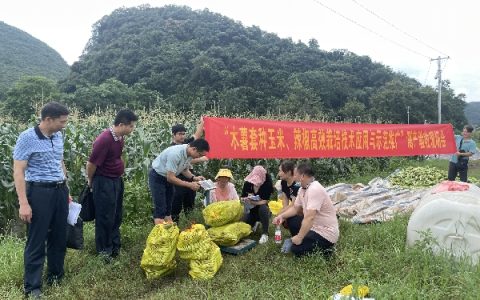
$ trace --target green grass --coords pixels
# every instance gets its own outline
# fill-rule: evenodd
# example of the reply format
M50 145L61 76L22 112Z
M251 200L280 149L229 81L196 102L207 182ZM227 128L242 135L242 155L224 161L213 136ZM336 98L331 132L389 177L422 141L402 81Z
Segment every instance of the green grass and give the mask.
M158 280L148 281L140 268L140 261L148 234L153 226L147 223L133 225L123 224L122 229L122 254L113 264L105 265L95 254L93 223L85 223L85 249L81 251L69 250L65 261L66 277L61 286L45 287L44 292L47 299L326 299L348 284L366 284L370 289L370 296L376 299L478 299L478 284L480 280L480 264L472 267L467 261L455 260L446 255L434 256L428 249L428 240L408 249L405 245L408 216L398 216L391 221L379 224L356 225L341 219L341 235L334 257L327 260L317 254L299 259L279 253L279 246L270 241L265 245L260 245L240 257L224 254L224 262L216 276L210 281L195 281L188 276L188 263L177 257L178 266L173 274ZM24 240L3 235L0 239L0 299L21 299L23 280L23 254ZM448 162L429 160L420 165L435 165L445 170ZM187 220L198 222L203 221L198 208ZM470 168L470 176L478 176L480 169L476 164ZM186 228L188 221L183 217L179 227ZM366 181L380 174L372 174Z
M369 285L372 297L380 299L478 299L477 287L480 280L480 266L471 266L465 262L453 260L446 256L434 256L422 245L411 248L405 248L407 216L399 216L392 221L381 224L357 225L341 220L341 237L334 257L327 260L318 255L298 259L279 253L279 247L271 241L266 245L260 245L242 256L224 255L224 263L215 277L208 281L195 281L189 277L187 263L177 258L178 266L175 273L159 280L147 281L139 266L146 238L152 226L148 224L141 226L122 226L123 251L114 264L106 265L94 255L94 233L92 224L86 224L85 229L86 248L82 251L68 250L66 261L66 277L61 286L47 287L44 292L48 299L260 299L326 299L349 283ZM23 240L5 236L0 243L0 299L20 299L22 295Z

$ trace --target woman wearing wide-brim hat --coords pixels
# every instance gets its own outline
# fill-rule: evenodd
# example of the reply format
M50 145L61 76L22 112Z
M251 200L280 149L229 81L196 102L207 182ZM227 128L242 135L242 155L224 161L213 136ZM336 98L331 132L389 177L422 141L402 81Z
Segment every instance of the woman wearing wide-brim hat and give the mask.
M219 170L215 178L216 182L215 183L215 189L209 190L210 196L210 202L214 202L232 200L238 200L239 198L234 185L231 181L233 178L232 172L228 169L224 168Z

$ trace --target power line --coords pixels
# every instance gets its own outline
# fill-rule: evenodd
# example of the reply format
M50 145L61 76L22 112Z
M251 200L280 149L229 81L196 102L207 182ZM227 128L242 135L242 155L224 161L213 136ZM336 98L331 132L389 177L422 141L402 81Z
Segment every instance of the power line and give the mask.
M388 41L406 50L423 57L429 59L430 59L430 57L421 53L401 44L400 43L385 36L367 27L348 17L340 13L319 1L320 0L312 0L315 2L325 8L354 24L378 36L383 39Z
M444 72L446 67L448 60L449 59L445 60L443 67L443 71L444 69ZM450 58L449 56L448 58Z
M432 60L430 60L429 66L427 72L424 82L424 84L425 86L429 75L430 67L431 69Z
M384 22L405 35L415 40L425 46L443 55L448 56L448 55L441 51L429 45L421 40L401 29L384 18L380 16L362 4L355 0L350 0L368 12Z

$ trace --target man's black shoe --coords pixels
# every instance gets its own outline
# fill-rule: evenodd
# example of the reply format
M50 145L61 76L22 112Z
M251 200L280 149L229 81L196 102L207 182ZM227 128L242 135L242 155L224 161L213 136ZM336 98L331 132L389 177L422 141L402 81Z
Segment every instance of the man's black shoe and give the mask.
M27 300L28 299L41 299L42 297L42 293L40 289L33 289L35 290L30 291L25 294Z
M113 258L117 258L120 254L120 249L116 249L112 250L112 252L110 256Z
M52 276L47 278L47 285L51 286L56 285L60 285L62 280L62 277L64 276Z
M105 264L109 264L113 262L113 258L112 258L111 254L106 253L104 252L100 252L102 253L98 253L98 258L100 258Z

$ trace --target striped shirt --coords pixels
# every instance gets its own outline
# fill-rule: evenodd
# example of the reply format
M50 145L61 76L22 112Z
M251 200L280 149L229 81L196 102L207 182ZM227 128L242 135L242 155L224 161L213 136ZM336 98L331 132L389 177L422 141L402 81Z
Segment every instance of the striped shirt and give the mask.
M13 159L20 161L27 161L27 167L25 173L25 181L40 182L58 182L66 179L63 169L63 157L64 145L63 136L60 131L53 134L49 137L44 136L37 125L22 132L19 136L16 143L13 154Z

